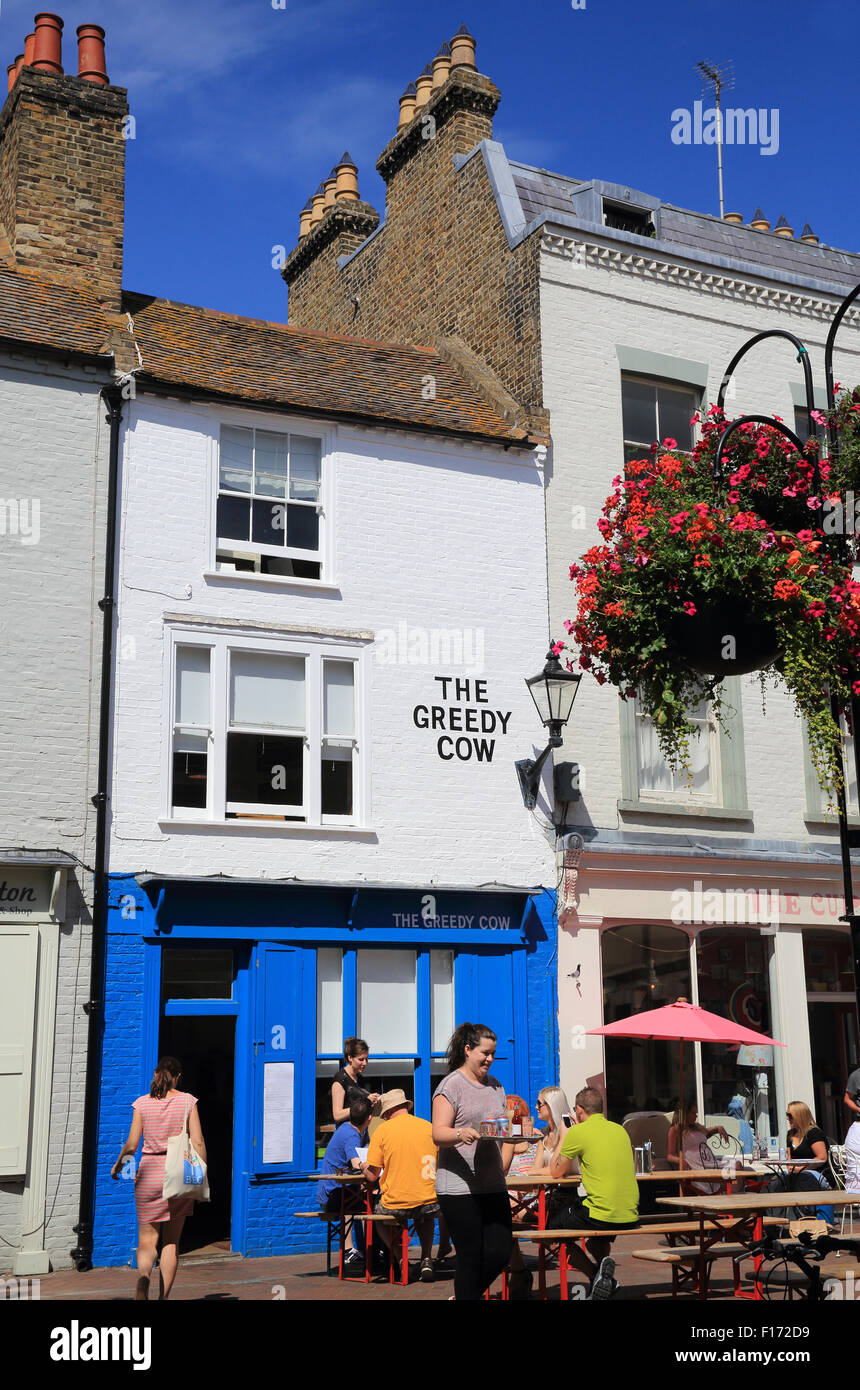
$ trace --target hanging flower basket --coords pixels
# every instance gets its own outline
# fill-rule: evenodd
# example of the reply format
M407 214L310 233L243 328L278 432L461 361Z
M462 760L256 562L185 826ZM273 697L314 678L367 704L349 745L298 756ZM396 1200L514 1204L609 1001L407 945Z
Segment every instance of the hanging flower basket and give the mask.
M785 437L764 424L743 425L730 437L724 455L724 486L715 487L713 467L717 444L727 421L721 410L711 406L692 456L679 454L674 439L653 448L650 457L627 464L625 476L616 478L598 524L602 537L570 571L579 595L576 616L565 624L580 667L617 686L625 699L635 696L653 720L664 756L674 768L690 768L690 740L697 732L687 712L703 699L711 700L720 720L723 678L755 671L788 691L807 724L811 753L821 785L830 792L842 781L842 741L830 713L824 691L833 691L843 709L860 690L860 585L852 581L850 555L836 548L822 523L836 493L860 476L860 394L842 398L836 412L845 443L837 479L826 457L819 462L823 496L814 492L815 453L799 454ZM797 529L776 526L771 519L789 506Z
M673 624L671 637L683 649L685 663L694 672L707 678L722 680L729 676L745 674L771 667L782 655L775 626L766 620L750 617L745 605L737 600L699 597L693 604L695 614L686 613Z

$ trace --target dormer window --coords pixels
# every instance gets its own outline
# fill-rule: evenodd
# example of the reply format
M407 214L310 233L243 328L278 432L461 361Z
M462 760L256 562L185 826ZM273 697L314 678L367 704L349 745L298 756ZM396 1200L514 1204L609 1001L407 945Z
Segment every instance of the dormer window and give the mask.
M652 212L624 203L620 203L603 199L603 220L605 225L617 230L653 239L656 235Z

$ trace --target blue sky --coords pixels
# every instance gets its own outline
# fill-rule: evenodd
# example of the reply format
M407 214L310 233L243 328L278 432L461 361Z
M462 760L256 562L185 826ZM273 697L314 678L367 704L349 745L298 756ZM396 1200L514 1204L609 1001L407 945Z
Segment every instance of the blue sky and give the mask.
M672 111L702 98L695 61L734 62L735 88L724 96L725 105L779 112L778 153L737 145L725 150L726 210L739 210L748 221L759 205L774 225L783 213L798 234L807 220L824 243L850 250L860 246L856 173L851 166L857 133L855 56L860 25L855 0L785 0L780 5L744 0L589 0L575 10L569 0L542 0L530 7L514 0L438 0L426 5L386 0L148 0L57 0L66 28L64 66L76 72L75 26L89 20L105 26L110 81L127 87L137 135L128 145L125 287L250 316L284 321L287 291L271 263L273 246L296 244L299 211L346 147L358 163L361 194L383 211L384 188L374 169L376 158L396 128L398 95L464 21L478 40L478 68L494 80L503 94L493 133L513 158L581 178L600 178L629 185L681 206L718 212L715 148L672 143ZM36 9L31 0L1 0L0 34L3 69L22 48Z

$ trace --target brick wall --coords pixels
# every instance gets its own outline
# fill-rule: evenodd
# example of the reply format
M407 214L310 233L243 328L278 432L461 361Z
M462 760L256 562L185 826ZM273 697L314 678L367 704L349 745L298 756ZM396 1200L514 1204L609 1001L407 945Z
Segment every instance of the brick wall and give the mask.
M541 401L539 298L539 249L533 237L510 251L483 160L475 156L458 171L453 160L492 136L492 119L500 94L487 77L457 68L410 124L393 137L376 163L386 182L386 222L342 270L337 268L337 257L355 249L346 237L329 238L328 224L339 216L337 204L293 252L283 270L290 289L289 318L294 325L430 346L438 336L461 338L527 410L538 411Z
M76 287L89 286L114 310L120 307L123 244L125 140L122 127L129 112L124 89L97 86L76 77L56 75L24 69L0 112L0 219L18 268L32 269L49 279Z

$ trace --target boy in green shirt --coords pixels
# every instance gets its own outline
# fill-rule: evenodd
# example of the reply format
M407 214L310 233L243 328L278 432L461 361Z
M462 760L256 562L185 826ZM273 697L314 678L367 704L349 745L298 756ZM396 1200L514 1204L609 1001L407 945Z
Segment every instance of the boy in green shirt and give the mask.
M574 1191L550 1213L547 1228L585 1228L605 1233L638 1227L638 1192L632 1147L627 1133L621 1126L607 1120L603 1113L603 1098L597 1090L587 1086L576 1095L575 1106L577 1124L569 1129L551 1166L552 1177L565 1177L572 1172L574 1160L578 1159L586 1196L581 1199ZM575 1244L568 1246L568 1258L573 1265L588 1276L591 1283L590 1297L596 1300L610 1297L619 1287L614 1277L615 1263L609 1256L613 1236L602 1234L585 1241L590 1258Z

